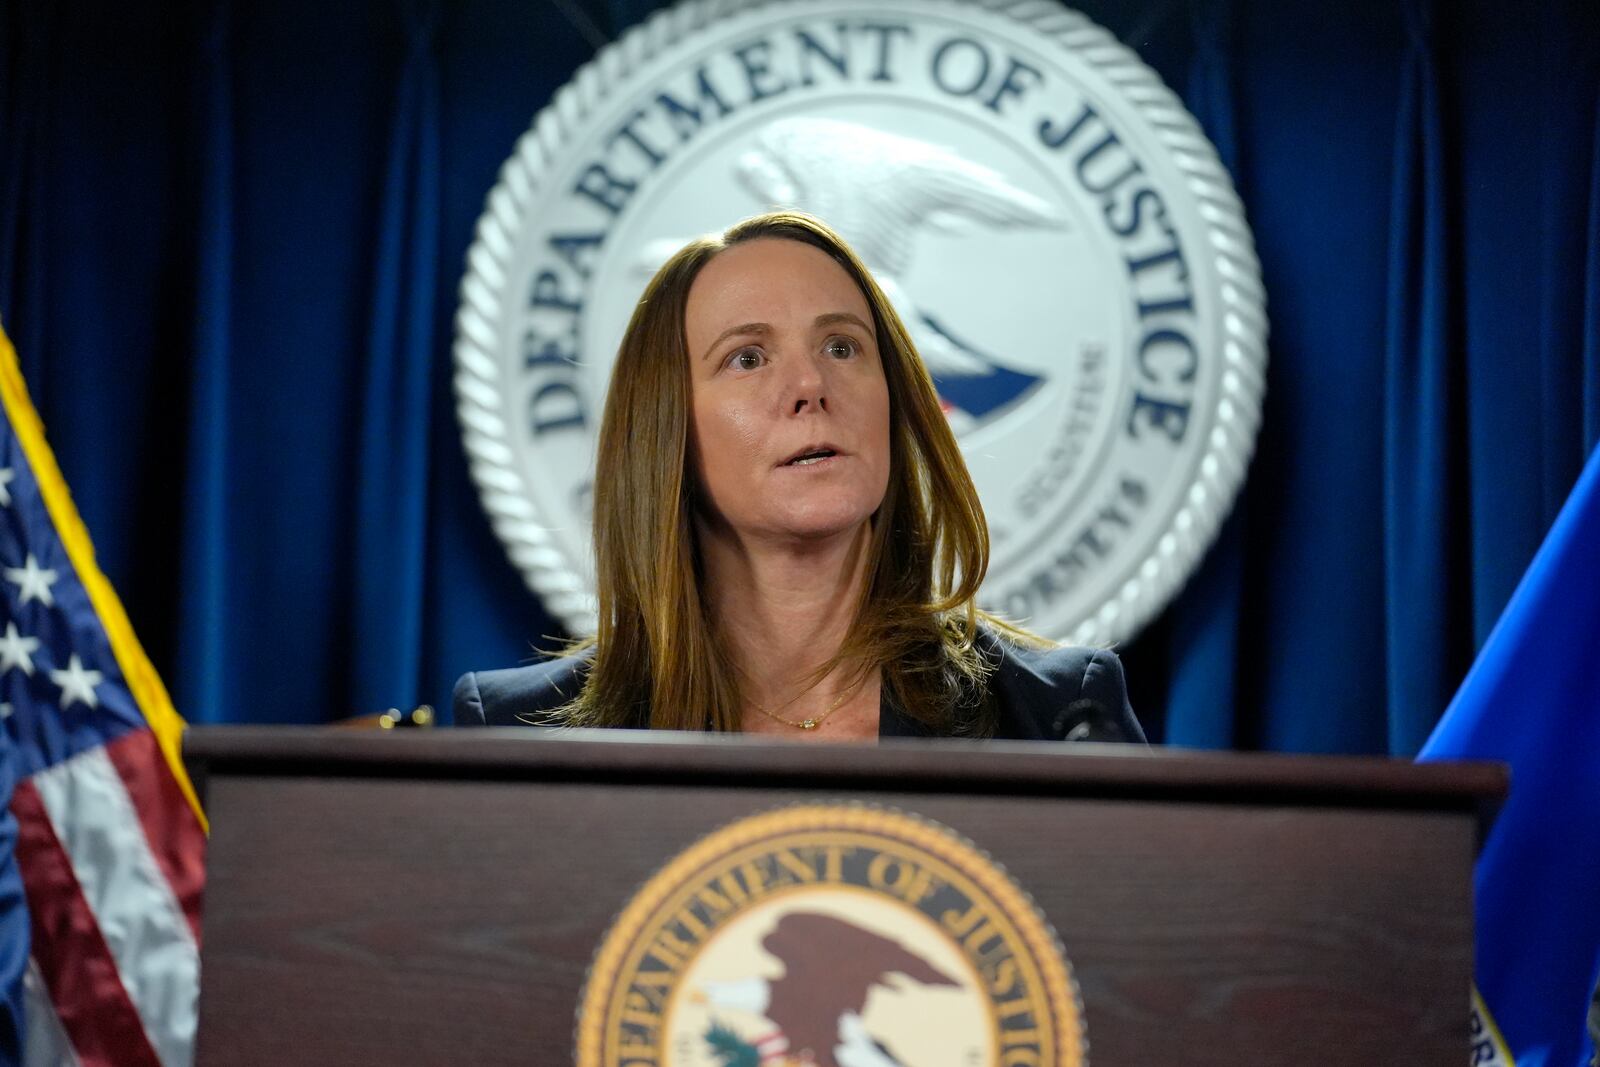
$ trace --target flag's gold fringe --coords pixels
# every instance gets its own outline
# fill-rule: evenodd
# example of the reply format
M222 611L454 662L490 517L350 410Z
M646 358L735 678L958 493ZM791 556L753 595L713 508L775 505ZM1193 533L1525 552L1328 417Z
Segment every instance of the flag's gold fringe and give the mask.
M172 775L206 831L209 824L181 759L181 738L185 723L176 711L166 689L134 633L120 600L96 562L92 544L45 436L43 425L30 400L13 345L0 327L0 398L31 468L56 531L108 637L110 646L131 692L159 744Z
M1472 1006L1487 1030L1496 1058L1493 1062L1497 1067L1502 1064L1506 1067L1516 1067L1516 1061L1488 1008L1474 982L1471 995Z

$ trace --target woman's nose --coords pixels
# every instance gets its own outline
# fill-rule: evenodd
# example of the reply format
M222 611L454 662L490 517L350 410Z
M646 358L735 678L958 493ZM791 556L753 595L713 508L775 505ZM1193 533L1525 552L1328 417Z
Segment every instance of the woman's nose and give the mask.
M792 405L791 414L800 414L808 410L828 411L827 386L827 375L823 366L814 358L804 358L794 362L796 369L790 384Z

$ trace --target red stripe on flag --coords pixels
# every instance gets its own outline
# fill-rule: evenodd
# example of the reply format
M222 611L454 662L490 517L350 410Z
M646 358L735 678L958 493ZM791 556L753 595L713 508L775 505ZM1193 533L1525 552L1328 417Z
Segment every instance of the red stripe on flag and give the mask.
M32 950L60 1020L83 1067L161 1067L67 856L33 783L25 779L15 787L11 806L18 822L16 854L31 917Z
M127 790L142 827L148 846L174 893L193 932L198 947L200 937L201 901L204 882L204 835L195 812L173 778L152 731L141 728L107 744L104 749Z

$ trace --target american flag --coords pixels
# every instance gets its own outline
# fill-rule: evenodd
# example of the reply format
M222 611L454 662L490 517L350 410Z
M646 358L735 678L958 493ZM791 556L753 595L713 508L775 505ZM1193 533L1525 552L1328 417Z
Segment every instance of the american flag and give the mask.
M103 573L42 431L9 341L0 331L0 388L6 420L0 438L0 708L11 766L0 782L16 778L9 809L15 818L15 864L25 891L30 937L24 984L23 1062L31 1064L170 1065L191 1063L197 1014L199 909L203 880L204 818L177 752L183 725ZM0 960L20 958L20 922L0 924L12 943L0 945Z

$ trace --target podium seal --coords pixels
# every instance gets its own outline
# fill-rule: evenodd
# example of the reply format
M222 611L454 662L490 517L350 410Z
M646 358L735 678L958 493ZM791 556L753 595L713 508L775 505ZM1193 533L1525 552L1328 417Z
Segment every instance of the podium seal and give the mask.
M773 207L801 208L824 218L855 247L893 302L930 370L989 517L993 554L980 602L1052 638L1088 645L1127 639L1173 597L1211 542L1243 479L1258 425L1266 362L1264 298L1251 233L1228 175L1193 117L1133 52L1077 12L1038 0L683 0L603 48L533 120L489 195L462 285L455 352L457 408L470 465L492 525L544 606L574 632L589 632L595 616L589 510L595 439L615 351L645 281L685 241Z
M948 829L907 814L855 805L807 805L750 817L718 830L677 856L645 884L620 913L597 952L578 1012L576 1063L581 1067L846 1067L903 1064L931 1067L1074 1067L1086 1063L1087 1044L1076 986L1056 936L1029 897L997 864Z

